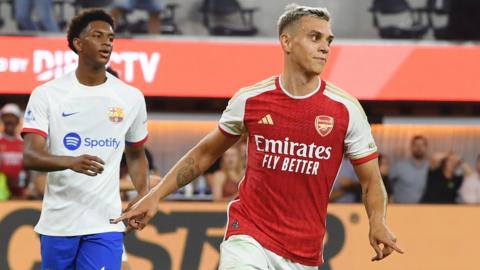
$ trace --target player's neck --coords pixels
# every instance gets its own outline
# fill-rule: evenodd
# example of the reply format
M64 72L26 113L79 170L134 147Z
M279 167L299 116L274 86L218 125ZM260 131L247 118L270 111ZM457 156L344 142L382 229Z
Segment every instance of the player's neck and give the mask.
M77 80L82 84L88 86L94 86L102 84L106 81L106 74L105 67L95 68L85 65L79 64L75 72Z
M282 74L280 79L282 87L283 85L284 90L294 96L305 96L317 90L320 83L319 76L315 74L309 75L304 73L286 70Z

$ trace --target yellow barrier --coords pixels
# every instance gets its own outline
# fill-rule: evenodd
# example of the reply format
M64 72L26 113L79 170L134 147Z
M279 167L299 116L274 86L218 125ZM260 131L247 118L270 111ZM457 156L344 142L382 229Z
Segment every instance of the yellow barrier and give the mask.
M480 236L480 206L472 206L394 205L389 207L388 221L389 225L399 238L399 245L407 251L404 255L395 254L380 262L369 262L374 253L368 243L368 222L362 205L331 205L329 209L328 230L325 251L325 264L319 269L324 270L352 270L475 270L480 269L477 255ZM215 270L218 263L218 247L223 237L223 229L226 219L225 213L226 203L192 203L169 202L160 204L160 210L149 226L142 231L128 234L125 241L130 263L133 269L178 270ZM5 202L0 204L0 269L24 270L31 269L40 269L40 247L38 237L33 231L33 226L40 215L41 202Z

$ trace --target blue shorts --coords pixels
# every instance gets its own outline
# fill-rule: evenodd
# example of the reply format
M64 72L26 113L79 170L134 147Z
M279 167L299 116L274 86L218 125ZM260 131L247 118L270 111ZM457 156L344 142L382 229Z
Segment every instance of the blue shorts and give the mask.
M122 249L124 234L121 232L108 232L104 233L69 237L40 235L41 245L42 269L59 270L99 270L103 269L107 270L121 270Z

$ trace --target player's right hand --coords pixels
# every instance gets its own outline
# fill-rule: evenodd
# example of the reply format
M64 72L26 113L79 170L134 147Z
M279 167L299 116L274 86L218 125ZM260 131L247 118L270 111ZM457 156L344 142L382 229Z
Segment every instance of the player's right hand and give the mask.
M112 223L117 223L123 220L128 220L128 227L130 227L138 230L142 230L154 216L158 210L158 204L159 200L155 194L153 189L149 193L132 206L125 212L119 217L113 220Z
M370 230L369 237L370 243L372 247L376 252L376 256L372 257L371 261L378 261L383 259L387 257L394 251L399 252L397 253L403 254L404 252L396 243L397 239L387 226L382 222L375 222L370 224ZM381 247L383 244L383 248Z
M76 157L70 157L70 159L68 163L68 168L78 173L81 173L90 176L95 176L102 173L104 169L104 166L105 162L101 159L99 157L88 155L85 155L87 154Z

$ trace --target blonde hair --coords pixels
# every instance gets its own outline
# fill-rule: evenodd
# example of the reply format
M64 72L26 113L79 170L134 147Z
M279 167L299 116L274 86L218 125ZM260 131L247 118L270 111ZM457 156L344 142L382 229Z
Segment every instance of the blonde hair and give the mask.
M279 18L277 23L278 33L280 35L286 27L296 22L300 19L305 16L310 16L319 18L324 20L328 22L330 21L330 15L329 11L325 8L321 7L317 7L301 6L295 3L293 3L286 6L283 14Z

